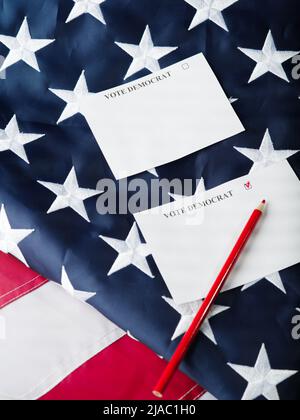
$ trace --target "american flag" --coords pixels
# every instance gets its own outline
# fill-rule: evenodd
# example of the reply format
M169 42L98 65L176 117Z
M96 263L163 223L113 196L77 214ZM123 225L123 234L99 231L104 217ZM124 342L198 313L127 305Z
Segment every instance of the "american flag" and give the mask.
M87 302L112 321L165 359L169 359L198 307L197 302L179 306L174 303L151 255L146 256L142 246L143 240L132 215L99 215L96 210L97 191L96 186L99 179L114 177L86 121L80 113L80 99L89 92L99 92L143 76L201 52L205 55L246 129L243 133L179 160L139 175L150 184L152 177L172 179L203 179L208 189L286 158L300 177L299 133L300 129L299 37L300 19L299 0L0 0L0 52L2 64L0 82L0 204L0 250L13 255L46 278L53 280L71 291L83 293ZM260 399L279 400L300 400L300 342L293 332L293 320L300 305L299 265L277 273L273 273L245 288L222 293L181 369L220 400ZM67 202L63 192L71 184L76 197Z
M113 400L124 399L133 400L154 399L151 390L152 383L165 365L165 361L104 317L96 310L86 303L89 296L84 292L66 289L44 278L13 257L0 252L0 400ZM208 394L198 385L179 371L164 398L174 400L192 400ZM144 365L149 368L144 371Z

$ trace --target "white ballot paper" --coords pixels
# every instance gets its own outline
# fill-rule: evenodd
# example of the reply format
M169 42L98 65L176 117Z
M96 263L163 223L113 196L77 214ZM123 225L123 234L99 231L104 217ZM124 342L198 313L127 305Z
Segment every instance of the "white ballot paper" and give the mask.
M248 175L234 180L197 196L187 198L150 210L135 214L136 219L147 242L159 269L175 301L179 304L194 301L206 296L251 214L263 199L267 199L267 209L228 280L224 290L231 289L255 281L300 262L300 182L287 160Z
M109 90L87 96L81 105L81 112L85 117L116 179L124 178L175 160L244 131L244 128L234 111L214 74L203 55L199 54L148 76Z

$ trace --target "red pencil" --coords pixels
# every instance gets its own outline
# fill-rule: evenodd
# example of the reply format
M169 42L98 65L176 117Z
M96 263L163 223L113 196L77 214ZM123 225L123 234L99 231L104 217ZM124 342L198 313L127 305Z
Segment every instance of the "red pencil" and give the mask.
M154 395L159 398L163 397L163 393L178 367L185 356L192 342L200 329L217 297L221 291L224 285L249 239L255 228L265 209L266 204L266 200L263 200L257 208L253 212L241 234L229 256L212 287L208 295L199 310L189 328L183 337L153 391Z

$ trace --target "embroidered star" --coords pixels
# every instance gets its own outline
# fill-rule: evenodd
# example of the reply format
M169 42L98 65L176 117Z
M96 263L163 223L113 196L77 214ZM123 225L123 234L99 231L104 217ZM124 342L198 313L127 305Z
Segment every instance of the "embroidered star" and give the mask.
M83 302L87 302L90 299L96 295L96 293L94 293L82 291L75 290L71 282L64 266L63 266L62 270L61 283L62 287L72 296Z
M4 206L2 204L0 214L0 250L6 254L10 253L11 254L28 266L28 265L18 245L22 241L29 235L34 232L34 229L12 229Z
M139 342L139 340L134 337L128 329L127 332L128 337L129 337L133 340Z
M195 192L193 196L195 198L202 194L206 191L205 188L205 182L203 178L201 178L198 184ZM169 197L170 196L175 200L181 200L185 198L186 198L186 196L172 193L169 193Z
M124 80L128 78L141 70L145 68L151 72L155 72L160 70L159 60L170 53L179 47L164 47L154 46L150 30L148 25L147 25L139 45L116 42L116 44L133 58L133 60L128 70Z
M203 301L203 300L177 305L174 301L175 300L165 297L162 298L175 310L182 316L172 336L171 340L174 340L178 337L185 333L188 329L199 309ZM231 308L227 307L218 305L214 305L211 310L208 316L204 322L201 328L201 332L209 339L215 344L218 345L210 323L210 319Z
M49 209L47 214L63 209L70 207L83 218L90 223L90 220L87 214L86 209L84 204L84 200L97 195L101 194L102 191L95 190L91 189L81 188L79 187L75 169L74 166L65 180L64 184L60 184L48 182L38 181L37 182L54 193L57 197Z
M156 177L158 177L158 174L156 168L154 168L147 171L147 172L151 174Z
M262 50L248 49L239 47L239 50L250 58L257 63L252 73L248 83L250 83L260 77L269 72L288 82L290 82L282 65L282 64L293 57L299 53L299 51L278 51L275 44L271 31L269 31Z
M264 137L261 145L259 149L244 148L238 147L234 147L236 150L254 162L254 163L250 171L251 174L254 170L267 167L275 163L279 162L288 158L299 152L299 150L275 150L269 131L267 130Z
M229 100L230 103L232 104L240 100L238 98L230 97Z
M263 279L258 280L245 285L242 289L242 291L244 291L253 286L259 282L263 280L266 280L272 284L285 294L286 294L286 290L283 284L280 274L277 272L267 276Z
M6 151L11 151L19 157L29 164L29 162L24 146L29 143L34 141L44 136L44 134L40 134L22 133L20 132L16 116L14 115L4 130L0 130L0 153Z
M85 97L92 95L92 94L88 89L86 80L85 75L85 71L82 71L79 79L77 82L75 87L73 91L68 90L56 89L49 89L50 91L64 101L66 105L60 117L57 122L58 124L67 119L77 114L77 113L81 113L81 105Z
M89 14L104 24L106 24L103 14L101 10L101 6L100 5L106 0L73 0L74 4L75 3L66 21L66 23L68 23L73 20L84 14Z
M265 397L268 400L281 400L277 388L277 386L289 378L298 373L297 371L287 370L275 370L271 368L270 361L264 344L263 343L254 367L243 366L229 363L228 365L247 381L248 383L247 387L241 400L253 400L261 396Z
M26 16L23 22L16 37L8 36L4 35L0 35L0 43L4 44L10 51L1 67L0 72L6 69L19 61L23 61L30 66L36 70L40 71L38 63L36 57L35 53L40 50L44 48L56 40L52 39L32 39L29 29Z
M154 277L149 266L146 258L151 254L148 248L148 244L142 243L140 237L136 223L134 223L125 241L100 235L100 238L113 248L114 250L118 252L118 256L115 261L113 265L108 273L108 277L109 276L118 271L131 265L133 265L147 275L152 278Z
M196 13L190 25L189 30L190 30L208 20L210 20L228 32L228 28L226 24L223 16L222 11L229 7L233 4L239 0L184 0L196 9Z

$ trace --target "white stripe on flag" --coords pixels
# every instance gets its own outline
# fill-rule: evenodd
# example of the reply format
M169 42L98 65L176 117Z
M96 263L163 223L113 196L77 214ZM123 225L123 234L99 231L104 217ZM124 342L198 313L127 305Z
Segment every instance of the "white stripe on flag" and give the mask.
M0 342L0 399L37 399L54 387L68 375L89 359L124 335L125 333L105 318L96 310L87 304L75 299L71 296L60 286L50 281L38 289L0 310L0 315L5 333Z

